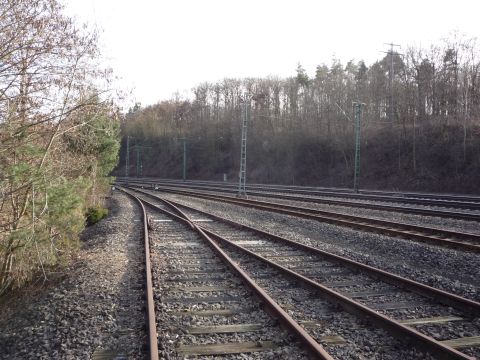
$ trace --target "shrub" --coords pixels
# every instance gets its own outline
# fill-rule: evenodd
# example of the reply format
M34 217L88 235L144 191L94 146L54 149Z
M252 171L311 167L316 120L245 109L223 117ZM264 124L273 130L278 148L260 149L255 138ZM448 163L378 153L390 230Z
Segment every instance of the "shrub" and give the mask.
M90 226L96 223L108 215L108 209L102 207L97 205L98 206L89 207L86 213L86 218L87 226Z

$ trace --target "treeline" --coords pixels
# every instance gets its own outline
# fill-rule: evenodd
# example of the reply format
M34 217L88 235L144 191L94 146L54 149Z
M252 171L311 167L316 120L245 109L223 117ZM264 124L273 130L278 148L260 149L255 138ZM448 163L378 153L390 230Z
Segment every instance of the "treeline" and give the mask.
M242 95L247 94L251 100L247 161L247 181L258 182L351 187L354 167L354 123L352 101L364 102L361 130L361 187L385 189L478 192L478 177L480 173L480 89L479 85L480 53L476 40L454 35L429 49L411 47L402 49L402 54L390 52L373 64L351 61L344 65L335 58L330 65L319 65L314 76L310 76L299 64L295 76L289 78L227 79L214 83L203 83L193 89L194 98L190 100L178 98L143 108L137 106L130 110L123 125L123 142L118 175L125 175L126 136L130 136L129 174L170 178L182 178L182 142L179 138L187 138L187 177L193 179L221 179L223 173L236 180L239 169Z
M37 274L45 276L50 267L68 258L69 252L77 246L77 235L84 227L87 208L101 203L110 172L117 164L119 145L119 128L118 113L112 102L102 93L109 74L98 66L97 36L64 15L62 6L55 0L6 0L0 2L0 189L0 295L10 288L19 286Z

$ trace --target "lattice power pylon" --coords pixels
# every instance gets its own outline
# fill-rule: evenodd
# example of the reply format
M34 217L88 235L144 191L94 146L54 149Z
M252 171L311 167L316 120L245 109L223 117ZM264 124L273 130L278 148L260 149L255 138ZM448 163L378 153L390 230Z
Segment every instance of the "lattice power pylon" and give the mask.
M245 96L243 105L242 110L242 129L241 148L240 167L239 176L238 197L247 197L246 190L246 155L247 147L246 149L247 135L247 124L248 126L249 108L248 103L251 99L247 96Z
M125 176L127 179L128 182L129 173L129 169L130 163L129 165L130 149L130 136L127 136L126 152L125 167Z
M360 170L360 151L361 125L362 107L366 104L359 102L353 102L354 111L355 117L355 159L354 182L354 190L357 194L359 190Z

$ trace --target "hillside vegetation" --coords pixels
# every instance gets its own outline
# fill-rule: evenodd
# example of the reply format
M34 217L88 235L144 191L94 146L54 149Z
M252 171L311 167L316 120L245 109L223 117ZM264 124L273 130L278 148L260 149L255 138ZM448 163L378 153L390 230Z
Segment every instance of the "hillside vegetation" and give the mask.
M38 274L46 277L49 268L67 259L71 250L77 247L77 235L84 228L87 208L101 203L110 171L117 165L119 144L119 126L117 111L110 101L104 100L103 85L108 79L108 71L99 67L96 35L77 25L63 14L63 9L56 0L9 0L0 2L0 127L0 189L1 193L0 212L0 295L7 290L21 285Z
M263 78L227 79L213 83L203 83L193 89L194 100L177 98L142 108L138 105L130 111L122 125L123 139L118 175L125 175L126 137L130 135L129 174L170 178L182 178L183 137L187 139L187 179L222 179L225 172L231 180L237 178L240 154L242 94L247 93L251 101L247 161L247 181L254 182L352 187L353 180L355 139L352 101L364 102L361 130L361 163L360 186L366 188L463 192L479 192L478 181L480 173L480 84L479 80L480 54L477 41L454 34L449 38L428 49L412 47L402 50L402 55L392 52L373 64L351 61L344 65L334 58L330 65L319 65L313 78L299 65L296 76L289 78Z

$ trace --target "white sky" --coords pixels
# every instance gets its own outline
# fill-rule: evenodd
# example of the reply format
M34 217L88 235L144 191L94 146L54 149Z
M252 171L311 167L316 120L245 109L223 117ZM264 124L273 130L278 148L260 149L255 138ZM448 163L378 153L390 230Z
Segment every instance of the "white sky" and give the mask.
M131 101L139 101L146 106L171 97L177 91L186 96L190 89L204 81L212 82L228 77L262 77L270 75L293 76L298 63L302 64L310 76L314 75L315 66L323 62L329 64L334 55L344 63L351 59L363 59L369 64L383 56L380 51L387 49L386 42L393 42L404 46L437 43L455 29L471 37L480 37L480 0L437 1L425 0L376 1L332 0L240 0L63 0L69 14L102 30L100 44L107 63L121 79L118 85L127 91L132 90Z

